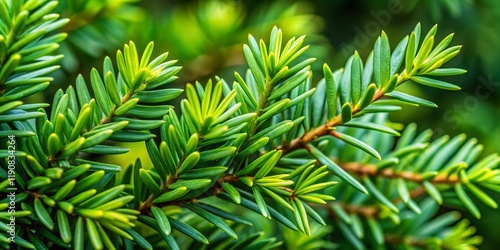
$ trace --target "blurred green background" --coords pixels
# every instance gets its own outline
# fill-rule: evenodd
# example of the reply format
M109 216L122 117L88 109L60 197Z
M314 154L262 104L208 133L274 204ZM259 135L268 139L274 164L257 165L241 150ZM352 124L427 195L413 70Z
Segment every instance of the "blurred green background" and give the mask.
M55 83L41 96L33 97L49 101L56 90L74 83L76 77L80 72L87 78L92 67L101 68L103 56L114 57L116 50L121 48L126 41L133 40L141 50L150 41L154 41L157 52L170 51L170 59L178 59L183 69L176 84L181 86L187 82L202 81L217 74L231 81L233 72L244 70L245 61L242 52L242 43L246 42L248 33L252 33L256 38L266 38L274 25L281 28L286 37L307 35L306 42L311 45L307 56L316 57L316 77L320 77L320 66L327 62L331 68L340 68L356 49L365 59L382 29L387 33L393 46L413 29L417 22L421 22L424 31L439 23L438 39L455 32L454 45L463 44L462 53L447 66L467 69L469 73L449 80L462 87L462 92L446 92L409 84L403 87L410 93L432 100L439 105L439 109L407 107L391 116L392 121L407 124L414 121L422 128L434 128L436 135L465 133L470 137L476 137L485 147L485 153L498 152L500 137L500 97L500 1L496 0L335 0L286 1L242 0L183 1L153 0L74 0L60 2L59 10L62 16L71 18L71 22L63 29L70 35L59 50L66 55L62 62L63 68L55 74ZM483 220L471 219L485 239L481 249L495 249L500 243L497 226L500 221L500 213L482 206Z

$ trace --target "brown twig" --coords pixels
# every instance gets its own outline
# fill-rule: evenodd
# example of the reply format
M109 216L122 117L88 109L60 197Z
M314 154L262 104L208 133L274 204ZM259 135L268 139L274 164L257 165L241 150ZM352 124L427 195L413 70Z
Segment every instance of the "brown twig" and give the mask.
M284 146L282 145L277 148L277 150L282 150L284 155L300 148L304 148L307 143L311 142L322 136L326 135L330 132L332 128L342 124L342 119L340 114L334 118L326 123L318 127L313 130L306 133L300 137L295 139L288 145ZM379 89L374 96L372 102L379 100L380 98L384 96L385 92ZM353 116L362 111L362 110L359 106L355 106L352 112Z
M369 164L362 164L354 162L349 162L347 163L339 163L339 166L348 172L360 176L374 176L383 177L391 179L401 179L412 182L418 183L422 183L424 180L421 174L416 173L408 171L404 171L398 172L391 168L386 168L379 170L375 165ZM460 182L459 178L455 175L448 176L446 175L438 175L428 181L434 184L455 184Z
M218 194L224 191L220 185L224 182L234 182L239 181L239 177L238 177L233 174L228 174L220 177L218 181L211 187L208 190L197 196L192 198L181 200L169 201L156 204L154 206L162 207L170 205L180 205L187 202L195 202L201 198L211 196L215 194ZM151 194L147 199L147 200L141 203L138 209L142 213L146 213L150 210L153 205L153 200L158 196ZM169 178L166 185L162 187L162 192L168 190L168 185L174 183L176 179Z
M376 218L378 215L380 211L379 207L375 206L364 206L349 204L342 204L343 209L348 213L351 214L357 214L367 218Z
M384 240L386 244L392 245L403 244L408 245L419 248L424 248L424 249L428 247L428 245L425 241L425 240L418 239L414 237L408 236L404 237L395 235L385 234L384 236Z

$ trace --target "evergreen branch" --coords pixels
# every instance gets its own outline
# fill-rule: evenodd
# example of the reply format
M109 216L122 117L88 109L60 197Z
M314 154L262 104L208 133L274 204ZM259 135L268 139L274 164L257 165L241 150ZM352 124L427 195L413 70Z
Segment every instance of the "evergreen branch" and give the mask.
M33 2L17 1L13 4L2 0L0 15L0 59L0 123L3 130L11 135L18 133L27 133L21 128L16 126L16 122L32 119L44 115L37 109L46 107L46 104L23 105L22 99L42 91L48 87L53 78L48 75L60 68L57 64L61 59L63 55L54 55L54 51L59 47L59 43L66 38L67 34L55 32L69 21L68 19L59 19L58 15L51 13L56 6L56 2L41 1L35 4ZM23 153L19 151L19 156Z
M408 214L404 218L395 220L391 223L383 223L387 216L380 206L342 204L344 203L340 202L333 203L333 208L329 205L318 205L319 208L327 209L328 214L332 220L337 222L339 226L344 223L351 226L351 228L342 228L341 232L345 235L350 243L354 245L361 246L374 243L360 237L360 239L356 239L361 232L355 230L363 227L357 224L362 222L354 218L357 216L362 220L366 221L369 227L364 229L375 238L375 245L391 245L395 247L402 245L409 245L420 248L439 247L439 249L458 249L465 246L472 249L482 241L482 237L472 235L476 228L470 226L467 219L460 219L459 213L455 212L450 212L442 214L434 218L437 208L437 204L428 199L422 202L423 209L421 214ZM399 225L413 225L408 229L402 231L398 230ZM450 227L457 222L456 227ZM442 232L438 234L434 233Z
M40 61L38 59L52 54L53 51L59 47L58 43L65 39L66 34L62 33L49 36L47 34L64 26L70 20L66 19L57 20L60 16L50 13L58 4L54 2L35 4L20 2L19 6L4 3L3 10L0 14L3 21L0 25L0 66L2 66L0 73L0 93L5 97L7 91L17 87L18 91L24 87L52 80L52 78L42 77L59 68L54 66L61 58L61 56L50 56ZM37 51L39 47L45 49Z
M458 86L422 76L431 75L431 72L438 69L458 53L462 46L456 46L445 50L451 41L451 36L447 37L433 49L434 36L437 30L437 26L433 27L426 36L416 58L415 57L418 40L415 34L420 32L420 25L417 25L410 39L406 38L401 41L394 51L391 58L388 37L383 33L378 39L372 52L367 61L365 72L352 73L353 70L358 70L354 62L361 64L357 51L348 61L344 73L337 71L333 74L326 64L324 70L327 94L319 98L327 99L327 107L330 111L329 116L332 117L318 127L305 130L301 136L294 139L286 145L281 145L276 149L283 150L284 155L299 149L304 148L307 144L327 135L337 127L348 123L354 117L375 111L367 111L369 107L384 97L391 98L415 105L434 106L431 102L399 92L394 92L395 88L409 81L437 88L452 90L459 90ZM406 67L400 73L394 74L399 68L406 54ZM337 97L341 102L342 112L335 116L337 112ZM358 81L358 83L345 82L344 77L349 81ZM361 94L359 88L365 88L365 92ZM465 71L457 71L456 74L461 74ZM376 81L370 85L372 78ZM365 84L359 87L355 84ZM392 75L388 75L390 68ZM383 111L390 111L389 108ZM349 84L353 84L352 89ZM346 77L345 74L351 74Z
M281 145L276 149L282 150L284 155L285 155L294 151L305 147L309 143L321 137L330 134L331 129L343 124L341 115L338 115L333 119L321 126L316 128L313 130L304 134L300 137L293 140L290 144L285 146ZM374 96L371 102L374 102L380 99L385 93L379 89ZM356 115L363 110L359 108L352 109L352 115ZM398 81L399 82L405 82L403 81Z
M415 126L411 125L406 128L394 149L385 155L386 160L375 164L358 162L346 161L341 157L336 163L330 163L338 165L340 170L354 175L366 182L366 180L380 178L385 179L390 183L397 187L397 192L383 194L388 197L379 201L383 203L392 198L394 204L400 202L411 204L416 197L427 194L441 205L443 201L441 193L446 190L453 189L456 196L465 207L475 216L480 217L478 209L470 200L466 190L489 206L494 208L498 205L487 195L479 190L478 186L494 188L498 174L497 169L500 163L500 159L496 154L490 155L482 159L477 159L482 149L482 145L476 145L477 141L473 139L466 141L465 135L459 135L452 138L444 136L432 142L428 142L432 134L426 131L417 136ZM380 183L375 187L370 181L371 191L383 190L387 188L385 184ZM419 210L414 204L409 206Z

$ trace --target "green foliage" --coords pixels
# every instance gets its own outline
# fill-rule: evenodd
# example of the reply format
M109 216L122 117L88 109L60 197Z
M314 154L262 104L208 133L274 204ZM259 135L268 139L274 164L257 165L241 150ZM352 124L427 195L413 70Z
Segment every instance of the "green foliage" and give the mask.
M453 35L435 43L437 25L424 34L419 24L392 49L387 35L382 31L366 61L356 51L341 69L333 70L324 63L322 80L316 81L311 70L315 58L305 58L305 36L286 40L278 27L273 28L268 41L257 40L251 34L242 49L249 69L242 73L235 72L232 84L217 76L204 82L187 83L184 90L170 87L180 69L175 60L167 61L168 52L155 57L151 41L141 53L131 41L116 53L116 60L105 57L102 70L92 69L88 78L78 75L75 85L57 91L50 106L46 104L23 104L23 97L42 91L52 79L45 76L59 68L55 65L61 56L52 54L66 35L55 32L69 21L50 13L56 6L56 1L0 1L0 127L0 140L7 149L0 150L1 191L7 195L0 202L0 227L5 231L10 230L11 212L15 210L15 224L12 237L0 235L1 248L47 249L51 247L82 249L151 249L155 248L186 249L249 249L388 248L474 249L482 240L459 212L438 213L440 207L464 208L478 219L481 214L476 205L476 199L496 209L498 205L484 190L499 191L500 159L496 154L481 158L482 146L462 135L431 140L432 132L428 130L418 133L415 124L410 124L401 132L403 126L389 122L387 113L400 110L402 103L418 106L437 107L433 102L396 90L400 85L413 83L446 90L459 90L458 86L441 80L441 76L460 75L466 71L442 66L459 53L461 46L450 46ZM150 162L111 164L95 156L121 154L128 152L119 142L145 143ZM168 105L184 92L185 96L176 107Z

